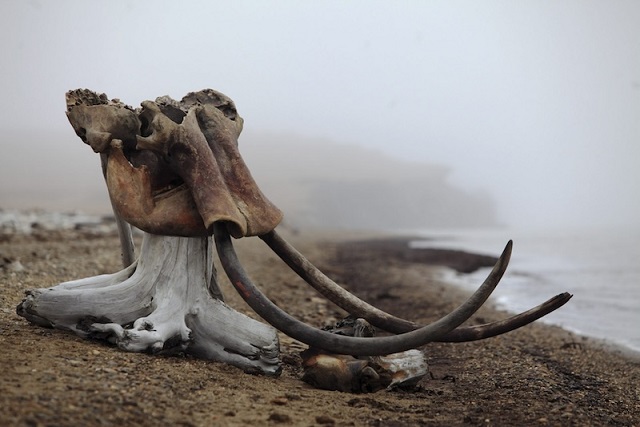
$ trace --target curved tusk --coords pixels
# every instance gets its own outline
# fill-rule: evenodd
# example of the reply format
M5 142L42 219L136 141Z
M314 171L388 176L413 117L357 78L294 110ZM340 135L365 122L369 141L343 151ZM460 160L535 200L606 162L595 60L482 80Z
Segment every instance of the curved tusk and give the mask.
M507 265L510 252L511 242L507 245L505 252L482 285L467 301L453 311L437 321L414 331L392 336L372 338L365 338L342 336L314 328L294 318L271 302L252 282L238 260L225 225L221 222L215 222L213 228L217 251L223 267L232 284L253 310L274 327L293 338L316 348L335 353L363 356L375 356L400 352L416 348L439 339L464 322L480 308L498 284Z
M365 319L374 326L392 333L404 333L420 328L419 324L394 316L360 299L336 283L316 267L303 255L279 235L276 231L272 229L269 233L259 236L282 260L304 280L315 289L332 302L346 311L351 315Z
M377 308L362 300L337 284L316 267L289 243L274 230L259 236L285 263L310 285L328 299L346 311L351 315L363 318L373 325L386 331L398 334L420 329L421 325L395 316ZM444 342L461 342L472 341L491 337L506 333L526 325L546 315L564 305L572 296L567 293L563 293L536 307L503 320L476 326L458 328L433 341ZM499 259L504 261L505 270L511 253L512 245L510 240Z
M506 333L526 325L548 314L564 305L571 299L573 295L566 292L564 292L531 309L503 320L476 326L461 328L451 331L439 340L439 342L465 342L479 340L492 337Z

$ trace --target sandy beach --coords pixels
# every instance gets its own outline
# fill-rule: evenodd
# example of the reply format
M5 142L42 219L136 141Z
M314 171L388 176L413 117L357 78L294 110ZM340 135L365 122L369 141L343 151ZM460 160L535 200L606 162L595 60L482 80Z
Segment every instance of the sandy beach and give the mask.
M235 367L185 356L163 357L125 352L101 342L83 340L70 333L34 326L14 313L26 289L52 286L61 282L120 270L118 236L98 236L79 231L45 231L26 236L0 236L0 370L0 425L15 426L138 425L229 426L262 425L408 426L417 425L577 425L640 426L640 358L568 332L538 323L490 340L460 344L433 343L424 347L431 373L410 390L381 391L373 394L352 394L315 389L301 381L300 352L306 347L281 334L283 373L277 378L246 374ZM292 242L324 272L362 298L387 311L425 324L438 318L464 301L465 293L439 280L442 264L463 271L492 261L483 257L453 252L408 256L400 238L304 233L291 236ZM299 319L321 327L345 316L345 312L323 299L294 274L259 239L246 239L236 242L240 258L254 279L273 301ZM256 318L227 282L221 280L227 302L238 310ZM486 306L471 320L471 325L501 319L507 315Z

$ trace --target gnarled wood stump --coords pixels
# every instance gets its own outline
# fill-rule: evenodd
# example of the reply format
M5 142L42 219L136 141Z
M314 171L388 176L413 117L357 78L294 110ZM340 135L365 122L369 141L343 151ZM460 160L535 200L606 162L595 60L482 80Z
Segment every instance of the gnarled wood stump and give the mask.
M221 294L217 285L212 253L212 240L209 236L192 238L154 235L145 232L139 259L132 265L116 273L98 276L62 283L53 287L28 291L25 299L18 307L18 314L39 325L69 330L83 337L104 338L126 351L161 353L184 352L208 359L226 362L246 370L275 375L280 372L279 345L275 329L235 311L218 298Z

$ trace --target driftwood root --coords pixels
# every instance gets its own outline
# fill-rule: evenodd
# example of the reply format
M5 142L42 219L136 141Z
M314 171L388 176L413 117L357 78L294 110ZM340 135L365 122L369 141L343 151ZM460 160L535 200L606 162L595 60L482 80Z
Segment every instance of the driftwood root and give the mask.
M234 310L215 296L221 295L215 281L211 237L191 238L152 235L145 233L140 257L135 263L119 272L62 283L53 287L26 291L26 297L17 308L18 314L38 325L73 331L82 337L104 339L127 351L169 354L183 352L203 358L229 363L248 371L276 375L280 373L279 344L275 329Z

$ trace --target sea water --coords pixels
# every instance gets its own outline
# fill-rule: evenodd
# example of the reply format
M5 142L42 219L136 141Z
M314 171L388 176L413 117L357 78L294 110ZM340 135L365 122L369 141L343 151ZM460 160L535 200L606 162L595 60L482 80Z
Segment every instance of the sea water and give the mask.
M508 270L492 297L498 307L513 312L524 311L561 292L570 292L574 297L565 305L541 320L583 335L602 339L640 352L640 227L636 229L599 229L521 230L496 229L484 230L420 230L418 234L426 239L411 242L413 248L447 248L498 256L509 239L514 239L513 252ZM489 273L490 268L484 268L470 274L451 274L450 280L466 289L475 290Z

